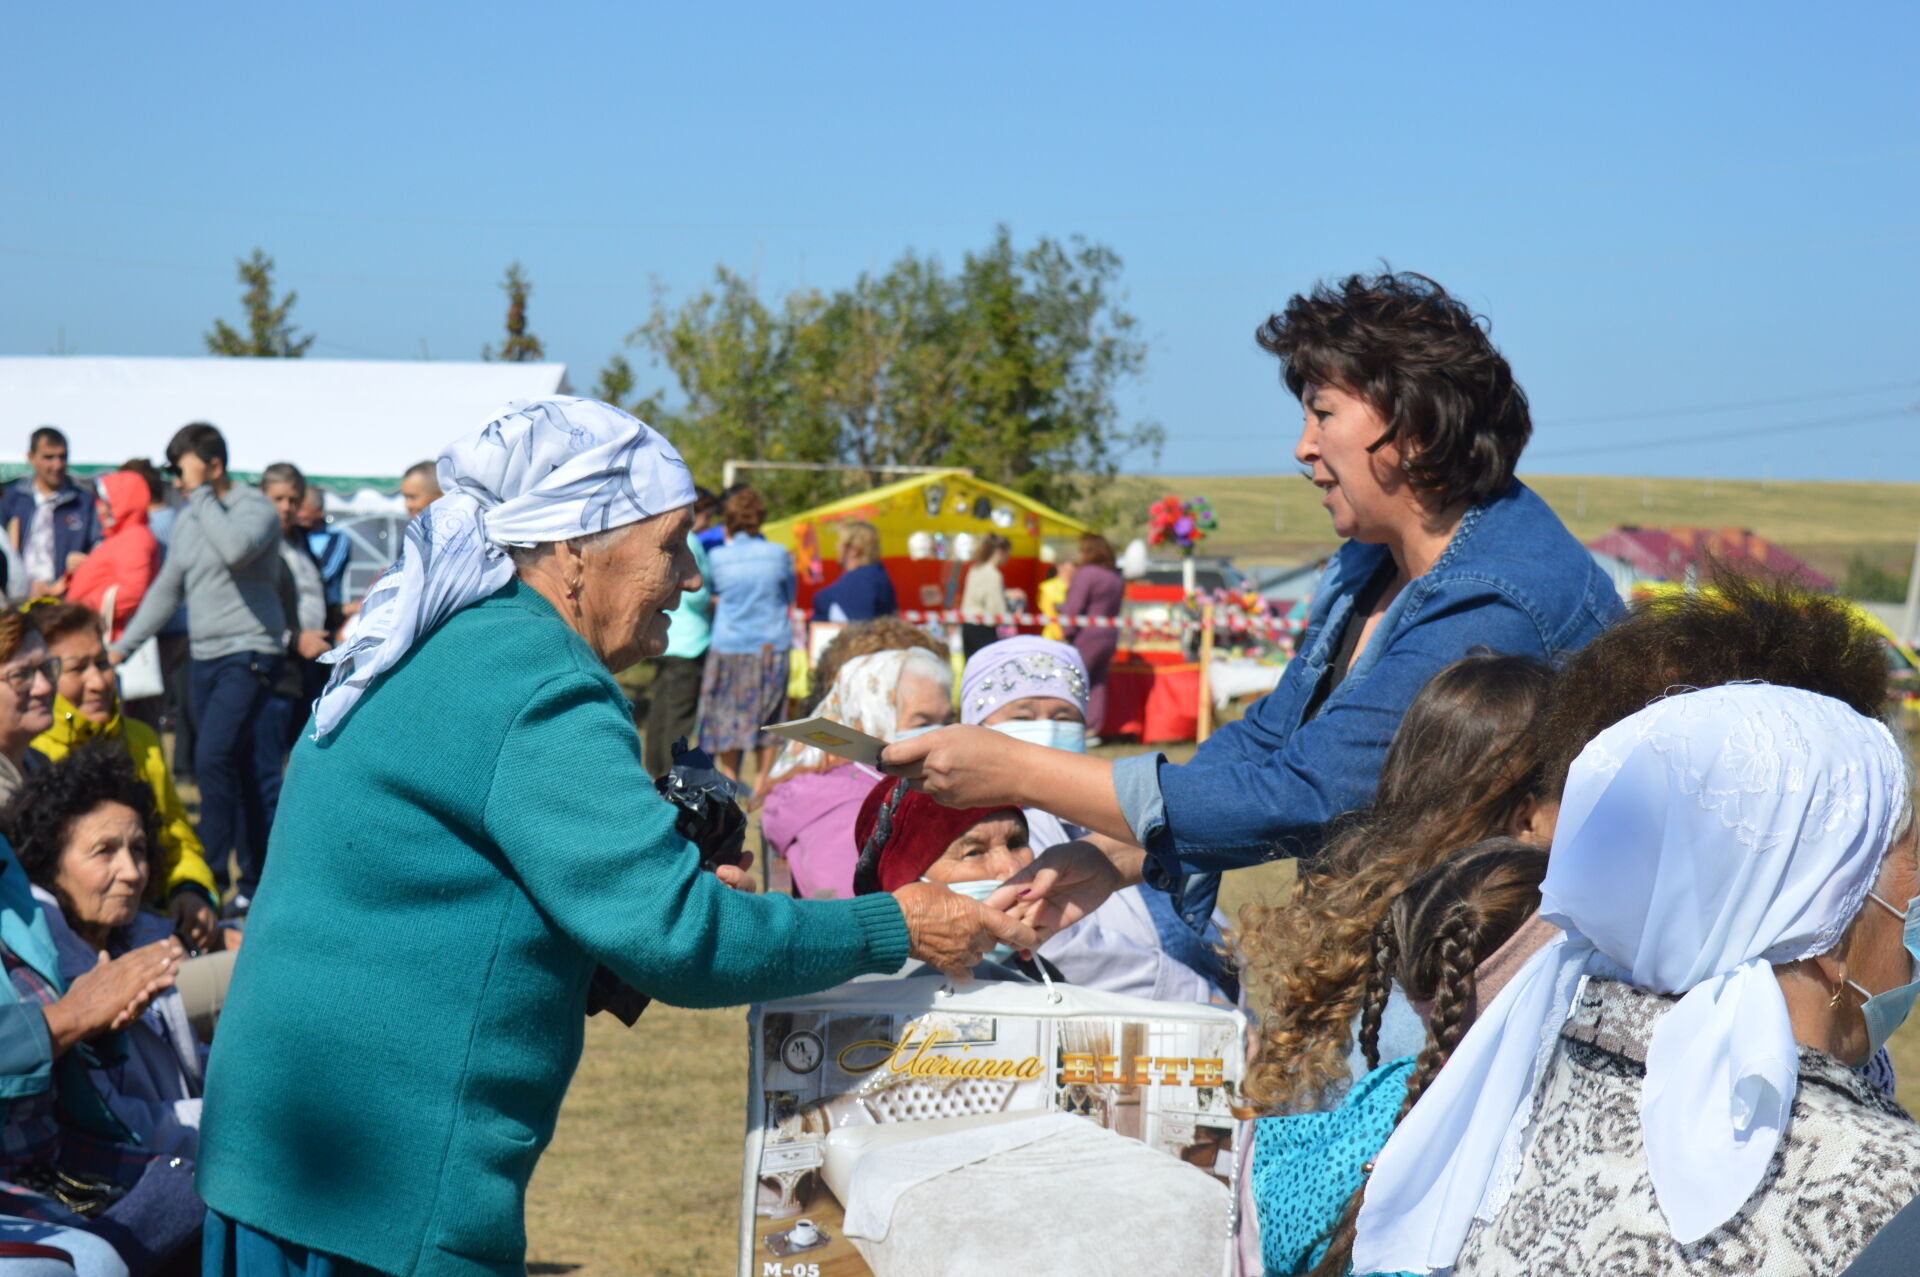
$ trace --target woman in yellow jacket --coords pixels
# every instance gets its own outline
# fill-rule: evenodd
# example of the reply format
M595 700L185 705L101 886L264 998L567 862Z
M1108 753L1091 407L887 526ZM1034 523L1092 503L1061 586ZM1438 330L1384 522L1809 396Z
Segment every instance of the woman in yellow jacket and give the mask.
M55 602L32 605L27 617L46 642L51 657L60 662L52 727L34 739L31 747L53 762L98 736L118 740L153 793L160 824L149 890L154 904L167 911L185 941L205 951L220 948L215 878L204 858L202 846L178 795L157 734L148 725L123 716L97 613L79 604Z

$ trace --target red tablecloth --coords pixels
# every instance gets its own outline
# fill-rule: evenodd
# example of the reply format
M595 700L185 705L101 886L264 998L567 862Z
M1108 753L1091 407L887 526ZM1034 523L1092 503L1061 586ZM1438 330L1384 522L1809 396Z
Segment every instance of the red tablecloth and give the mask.
M1200 675L1198 663L1173 665L1117 664L1108 673L1106 723L1098 730L1106 736L1134 736L1146 743L1193 741L1197 733Z

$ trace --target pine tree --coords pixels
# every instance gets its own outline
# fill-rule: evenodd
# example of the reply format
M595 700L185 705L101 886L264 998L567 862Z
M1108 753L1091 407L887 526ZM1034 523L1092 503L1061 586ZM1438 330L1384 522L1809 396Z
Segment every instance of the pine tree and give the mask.
M513 362L528 362L540 360L545 353L542 342L527 330L527 305L531 292L531 285L519 263L515 262L508 267L501 288L508 295L509 303L506 319L507 338L497 353L490 344L482 348L483 360L497 360Z
M274 260L257 247L249 259L238 262L238 281L248 286L241 300L247 312L247 331L244 336L223 320L216 319L212 330L203 335L209 352L218 356L297 358L303 356L314 341L313 335L299 336L288 320L288 313L297 300L297 292L289 291L276 306L273 299L272 273L275 267Z

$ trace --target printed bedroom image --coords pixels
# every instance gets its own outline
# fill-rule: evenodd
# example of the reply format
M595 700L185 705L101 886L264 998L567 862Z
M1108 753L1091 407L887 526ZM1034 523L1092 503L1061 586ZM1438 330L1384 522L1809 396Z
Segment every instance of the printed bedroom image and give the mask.
M1241 1028L1228 1014L1214 1021L959 1014L868 1014L768 1009L760 1022L765 1139L753 1192L753 1253L741 1271L792 1277L922 1277L1007 1270L1066 1274L1105 1271L1114 1248L1155 1255L1168 1272L1218 1270L1231 1232L1235 1130L1228 1093L1243 1058ZM1047 1201L1046 1228L1007 1226L1031 1218L1035 1200ZM1091 1234L1108 1241L1095 1256L1072 1242Z

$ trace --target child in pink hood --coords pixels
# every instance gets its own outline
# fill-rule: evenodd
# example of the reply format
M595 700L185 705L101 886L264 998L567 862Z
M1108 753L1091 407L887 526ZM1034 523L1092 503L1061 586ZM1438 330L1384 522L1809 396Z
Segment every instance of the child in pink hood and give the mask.
M150 491L143 476L125 470L105 474L96 479L104 533L101 541L72 573L65 598L100 611L108 588L118 586L109 623L113 640L118 638L161 568L161 549L148 523Z

